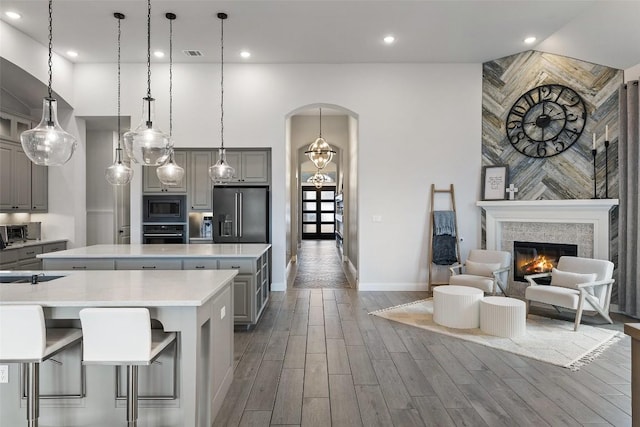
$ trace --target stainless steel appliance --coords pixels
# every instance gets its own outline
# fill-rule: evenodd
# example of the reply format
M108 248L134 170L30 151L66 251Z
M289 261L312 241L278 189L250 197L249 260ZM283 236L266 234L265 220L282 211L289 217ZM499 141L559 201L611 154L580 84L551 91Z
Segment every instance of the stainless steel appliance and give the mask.
M26 239L31 240L40 240L41 238L41 222L31 222L27 223L27 228Z
M143 226L143 244L183 244L187 242L186 230L184 224L152 224Z
M5 245L9 245L13 243L22 242L26 241L27 235L27 224L20 224L16 225L0 225L0 235Z
M213 239L215 243L268 243L269 237L269 196L268 189L263 187L213 187Z
M145 195L143 198L143 223L151 222L174 223L186 223L187 210L186 205L186 195Z

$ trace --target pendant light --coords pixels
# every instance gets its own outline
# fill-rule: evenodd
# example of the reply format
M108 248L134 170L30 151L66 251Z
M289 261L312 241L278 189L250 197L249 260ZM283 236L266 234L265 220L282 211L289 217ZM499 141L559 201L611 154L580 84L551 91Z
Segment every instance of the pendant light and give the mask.
M125 133L124 138L126 150L130 158L135 162L140 163L144 166L155 166L162 165L168 158L172 148L172 143L169 137L163 132L159 128L155 128L153 123L154 117L155 101L151 94L151 70L150 66L151 50L151 1L148 0L147 29L147 93L143 100L143 113L140 123L136 129Z
M57 166L65 164L72 156L77 145L77 141L75 137L67 132L59 125L57 117L57 100L52 97L52 0L49 0L49 34L48 57L48 93L47 97L43 99L43 111L42 118L37 127L23 132L20 136L22 146L25 153L30 160L37 165L50 166Z
M221 89L221 117L220 121L221 137L221 145L219 150L219 154L217 162L209 168L208 172L211 179L214 183L222 183L229 182L235 173L235 169L226 162L226 153L224 147L224 66L224 21L229 16L225 13L218 13L217 16L220 20L221 24L221 81L220 85Z
M311 182L314 184L315 188L319 189L322 188L325 181L325 175L321 173L320 169L319 168L318 170L311 178Z
M163 185L170 186L176 186L180 184L184 176L185 170L174 161L174 152L172 148L169 158L165 164L156 169L156 173L158 178ZM165 15L169 22L170 33L169 42L169 137L173 142L172 133L172 76L173 78L172 67L173 61L172 59L173 45L172 41L173 37L173 22L176 18L175 13L166 13Z
M332 159L335 152L322 136L322 109L320 108L319 120L320 124L320 130L319 137L310 145L305 153L319 170L324 168Z
M120 110L121 102L120 98L121 88L121 20L125 18L124 14L117 12L114 15L118 22L117 45L117 132L118 142L116 150L116 157L114 163L106 169L105 176L106 180L112 185L126 185L131 182L133 175L133 170L127 165L122 162L121 131L121 115Z

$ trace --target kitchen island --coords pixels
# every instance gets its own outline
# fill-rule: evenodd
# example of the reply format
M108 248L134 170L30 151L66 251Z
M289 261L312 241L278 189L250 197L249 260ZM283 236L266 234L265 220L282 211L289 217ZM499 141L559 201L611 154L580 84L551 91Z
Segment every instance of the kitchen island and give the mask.
M141 426L211 426L232 381L233 373L233 323L230 311L233 303L232 283L237 270L203 271L188 271L69 271L47 272L49 276L63 276L37 285L25 284L0 284L0 304L35 304L43 306L47 325L80 327L79 310L85 307L147 307L156 326L178 334L177 347L161 366L151 365L146 392L152 396L139 401ZM40 417L41 425L108 426L123 425L125 421L123 387L116 379L125 376L113 366L95 365L83 367L80 362L80 348L71 348L55 356L63 363L43 362L41 369L41 392ZM25 425L25 401L21 397L19 364L10 364L9 384L0 384L0 411L3 425ZM164 382L171 383L175 395L154 398L154 387L164 386ZM23 272L0 272L2 276L25 274ZM145 384L141 384L140 395L144 396ZM20 325L1 325L2 329ZM140 383L145 383L141 369ZM165 378L157 378L164 371ZM69 376L79 380L69 380Z
M233 315L235 324L249 326L257 323L269 298L269 291L271 282L270 261L271 244L131 244L129 245L97 245L38 255L43 261L43 269L48 270L199 270L234 269L239 271L234 281L234 304Z

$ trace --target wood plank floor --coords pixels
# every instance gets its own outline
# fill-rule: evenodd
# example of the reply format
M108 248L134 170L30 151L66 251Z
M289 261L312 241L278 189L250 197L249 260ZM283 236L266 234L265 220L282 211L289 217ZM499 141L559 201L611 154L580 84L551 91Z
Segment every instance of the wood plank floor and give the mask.
M631 426L630 339L626 336L593 362L576 372L464 341L411 327L369 315L370 311L416 300L426 296L425 292L361 292L351 289L291 289L286 292L272 292L271 299L262 319L253 330L235 332L235 357L236 367L233 384L213 425L221 426L451 426ZM617 323L612 328L622 330L622 323Z

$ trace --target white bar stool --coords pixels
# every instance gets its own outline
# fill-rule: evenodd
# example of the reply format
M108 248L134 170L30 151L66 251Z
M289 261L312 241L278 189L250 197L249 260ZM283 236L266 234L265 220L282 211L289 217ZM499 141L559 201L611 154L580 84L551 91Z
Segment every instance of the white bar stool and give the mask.
M173 332L169 333L156 329L151 329L151 324L149 310L145 308L85 308L80 311L80 316L84 338L83 351L83 364L127 365L127 427L137 426L138 412L138 365L150 365L168 345L175 341L177 335Z
M32 427L37 427L39 414L39 367L41 363L68 347L76 343L82 339L82 330L75 328L46 328L42 306L37 305L0 305L0 363L21 363L27 375L26 385L27 405L27 426Z

